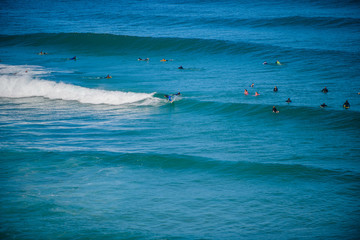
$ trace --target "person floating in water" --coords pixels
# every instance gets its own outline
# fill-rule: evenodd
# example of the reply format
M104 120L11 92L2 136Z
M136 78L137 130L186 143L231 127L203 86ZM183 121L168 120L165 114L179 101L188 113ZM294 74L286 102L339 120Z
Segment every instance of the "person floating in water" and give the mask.
M328 93L328 90L325 86L322 90L323 93Z
M292 102L289 97L286 101L288 103Z
M108 74L108 75L104 78L109 79L113 77Z
M278 92L278 89L276 85L273 90L274 92Z
M324 108L328 106L324 103L319 106L322 108Z
M258 96L261 95L257 92L256 91L254 96Z
M252 87L254 87L254 83L252 83L250 87L254 88Z
M244 91L245 96L246 95L248 95L249 94L246 88Z
M275 108L277 107L273 106L272 111L275 113L279 113L279 111Z
M75 56L73 57L68 60L72 60L76 61L78 58Z
M179 66L178 69L185 69L181 66Z
M344 108L346 109L350 108L350 105L347 99L346 101L343 105Z

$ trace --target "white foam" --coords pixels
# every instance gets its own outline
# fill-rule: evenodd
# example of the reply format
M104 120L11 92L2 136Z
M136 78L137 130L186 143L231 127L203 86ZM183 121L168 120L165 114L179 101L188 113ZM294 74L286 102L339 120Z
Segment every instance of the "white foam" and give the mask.
M131 92L111 91L96 89L92 89L74 85L39 79L38 76L48 73L38 66L13 66L0 64L0 97L14 98L35 97L42 97L51 99L74 100L82 103L118 105L125 104L137 103L140 105L151 105L157 102L153 95L156 93L137 93Z

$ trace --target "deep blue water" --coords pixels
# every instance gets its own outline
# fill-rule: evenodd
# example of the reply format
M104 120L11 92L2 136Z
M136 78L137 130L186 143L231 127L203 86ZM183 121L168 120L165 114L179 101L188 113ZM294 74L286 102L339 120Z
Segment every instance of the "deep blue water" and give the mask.
M137 1L0 1L0 239L360 239L360 76L360 4L356 1ZM182 93L170 104L164 94ZM350 104L350 109L343 109L346 99ZM272 112L273 105L279 110L278 115ZM139 56L150 61L138 61ZM274 85L278 87L279 92L273 92ZM329 93L320 92L325 86ZM318 107L326 102L327 108ZM250 95L243 95L246 88Z

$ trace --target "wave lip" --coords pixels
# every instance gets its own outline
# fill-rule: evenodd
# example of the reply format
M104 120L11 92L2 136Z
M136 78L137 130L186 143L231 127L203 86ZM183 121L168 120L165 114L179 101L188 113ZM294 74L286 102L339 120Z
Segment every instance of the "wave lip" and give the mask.
M73 100L81 103L96 104L123 105L124 104L141 103L145 105L154 103L157 100L152 96L156 93L140 93L116 91L110 91L98 89L93 89L60 82L60 83L51 81L38 79L36 76L43 73L43 71L38 72L31 70L26 70L19 66L0 65L0 97L14 98L37 97L42 97L50 99ZM30 69L28 65L26 69Z

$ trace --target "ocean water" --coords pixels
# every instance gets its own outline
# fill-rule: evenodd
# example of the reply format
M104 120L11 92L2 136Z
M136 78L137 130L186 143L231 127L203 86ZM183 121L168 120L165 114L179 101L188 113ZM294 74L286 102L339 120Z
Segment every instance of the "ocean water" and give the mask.
M0 4L0 239L360 239L360 57L360 5L358 1L301 1L269 0L249 1L221 0L181 1L167 0L145 1L85 1L3 0ZM172 104L163 95L181 92ZM343 109L346 99L350 104L350 109ZM320 92L325 86L330 90L327 94ZM279 110L278 115L272 112L273 105ZM273 92L274 85L278 87L279 92ZM326 102L327 108L318 107ZM137 61L139 57L150 61ZM243 95L246 88L250 95Z

